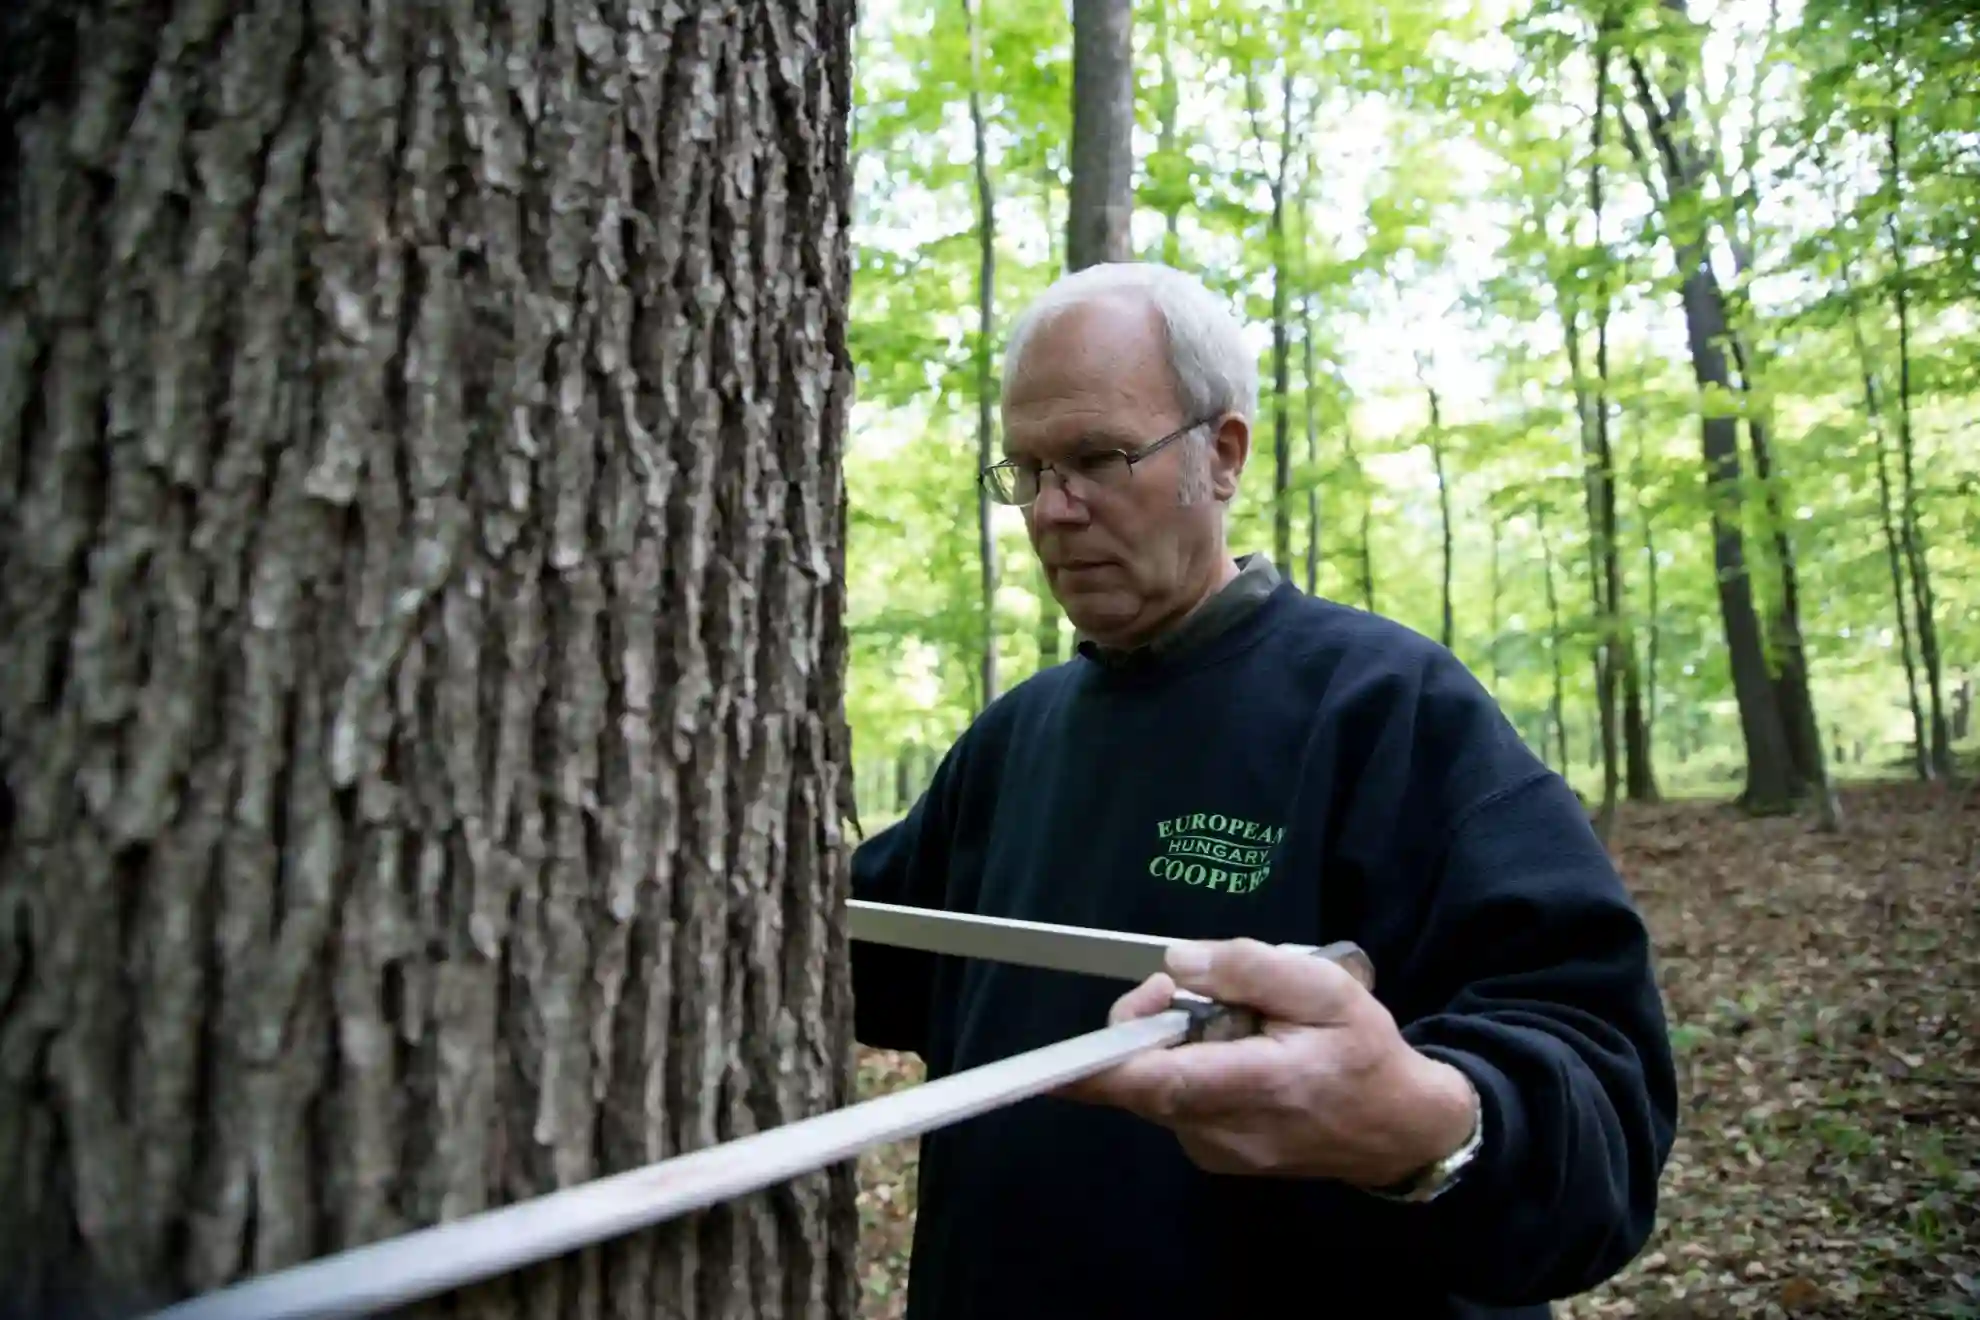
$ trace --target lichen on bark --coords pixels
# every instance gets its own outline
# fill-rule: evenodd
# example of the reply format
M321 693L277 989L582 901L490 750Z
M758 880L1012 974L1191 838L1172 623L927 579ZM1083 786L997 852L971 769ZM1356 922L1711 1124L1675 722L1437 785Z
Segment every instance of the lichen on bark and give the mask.
M19 1299L111 1307L166 1299L837 1107L849 1099L850 1004L843 972L842 441L845 425L850 2L372 4L355 0L23 4L8 20L0 178L0 1189L0 1284ZM853 1304L849 1165L462 1292L452 1308L487 1316L848 1316Z

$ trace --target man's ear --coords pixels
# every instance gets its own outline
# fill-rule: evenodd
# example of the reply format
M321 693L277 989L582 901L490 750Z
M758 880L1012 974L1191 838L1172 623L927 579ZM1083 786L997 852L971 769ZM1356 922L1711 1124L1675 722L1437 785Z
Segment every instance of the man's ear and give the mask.
M1236 414L1227 414L1220 422L1211 442L1209 459L1212 495L1219 502L1228 503L1234 498L1250 450L1250 427L1246 420Z

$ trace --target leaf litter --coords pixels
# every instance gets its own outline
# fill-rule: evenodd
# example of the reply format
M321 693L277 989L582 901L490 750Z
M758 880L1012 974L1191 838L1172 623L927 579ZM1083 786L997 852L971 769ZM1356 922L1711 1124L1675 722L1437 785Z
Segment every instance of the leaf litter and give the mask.
M1655 938L1681 1088L1680 1133L1662 1183L1658 1227L1636 1261L1602 1288L1554 1306L1560 1320L1791 1320L1980 1320L1980 786L1876 784L1842 790L1843 830L1825 835L1808 816L1749 819L1730 805L1694 802L1621 807L1612 848ZM860 1157L861 1316L889 1320L904 1314L918 1144L908 1141ZM923 1069L914 1057L862 1049L857 1073L862 1096L920 1083Z

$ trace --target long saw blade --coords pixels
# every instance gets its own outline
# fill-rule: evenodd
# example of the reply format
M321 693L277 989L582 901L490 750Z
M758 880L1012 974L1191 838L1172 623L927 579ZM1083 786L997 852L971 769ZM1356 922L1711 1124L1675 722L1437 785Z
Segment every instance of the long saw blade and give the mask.
M1102 1071L1142 1051L1184 1041L1201 1022L1201 1015L1179 1007L1154 1016L1125 1022L913 1087L647 1166L343 1252L196 1297L155 1313L155 1320L320 1320L366 1315L395 1308L716 1204L855 1157L867 1149L922 1134Z
M915 950L1139 982L1164 969L1167 950L1178 941L1158 936L955 911L854 900L847 903L852 938ZM1338 963L1372 990L1375 977L1373 964L1364 951L1348 940L1322 946L1282 945ZM1218 1028L1240 1034L1257 1026L1227 1012ZM1177 998L1201 1007L1210 1002L1184 991Z
M865 900L847 902L851 938L916 950L1059 970L1137 982L1163 969L1165 953L1173 941L1161 937L955 911L894 905Z
M1179 990L1168 1011L1091 1032L910 1088L653 1164L284 1269L156 1311L152 1320L337 1320L396 1308L720 1203L1099 1073L1143 1051L1191 1040L1227 1039L1259 1029L1255 1014ZM1154 937L854 901L851 914L852 938L1137 981L1160 968L1169 941ZM1374 968L1359 947L1340 943L1305 951L1337 962L1371 986Z

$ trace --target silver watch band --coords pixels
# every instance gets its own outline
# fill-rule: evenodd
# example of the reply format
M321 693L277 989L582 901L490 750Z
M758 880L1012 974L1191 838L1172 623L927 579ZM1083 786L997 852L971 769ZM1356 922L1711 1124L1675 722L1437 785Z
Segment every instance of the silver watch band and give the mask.
M1473 1119L1470 1135L1455 1151L1419 1170L1397 1184L1377 1189L1370 1189L1370 1194L1389 1201L1418 1204L1435 1200L1459 1182L1464 1169L1473 1162L1482 1146L1484 1135L1483 1103L1477 1087L1467 1074L1465 1079L1472 1098Z

